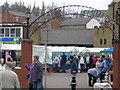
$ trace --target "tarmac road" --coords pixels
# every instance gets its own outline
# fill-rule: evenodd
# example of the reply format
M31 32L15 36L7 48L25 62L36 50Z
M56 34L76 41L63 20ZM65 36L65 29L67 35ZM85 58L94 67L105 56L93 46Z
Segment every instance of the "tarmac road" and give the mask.
M70 84L72 79L72 75L69 73L57 73L49 72L51 73L47 73L46 76L46 88L71 88ZM77 84L76 88L92 88L88 86L88 78L87 73L78 73L76 76L76 80ZM43 85L45 83L43 78Z

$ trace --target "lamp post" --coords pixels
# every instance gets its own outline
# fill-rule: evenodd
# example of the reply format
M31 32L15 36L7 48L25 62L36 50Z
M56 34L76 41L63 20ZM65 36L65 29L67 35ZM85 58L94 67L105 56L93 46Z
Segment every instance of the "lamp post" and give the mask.
M51 25L50 22L47 29L46 27L43 31L45 32L45 59L44 57L45 70L44 82L44 86L46 89L47 85L46 87L47 78L46 80L47 77L46 74L47 76L47 56L48 58L47 54L48 56L47 52L48 40L49 42L48 37L48 33L51 29Z
M44 82L45 85L44 85L46 89L46 81L47 79L46 80L47 68L47 51L48 39L48 29L45 30L46 34L46 35L45 39L46 37L45 44L45 79L44 77L45 83Z
M30 14L32 14L28 11L27 10L25 14L26 14L27 25L26 38L27 39L29 39L29 24Z
M118 23L119 27L118 25L119 32L118 30L119 35L118 33L118 38L120 41L120 7L116 9L118 9Z

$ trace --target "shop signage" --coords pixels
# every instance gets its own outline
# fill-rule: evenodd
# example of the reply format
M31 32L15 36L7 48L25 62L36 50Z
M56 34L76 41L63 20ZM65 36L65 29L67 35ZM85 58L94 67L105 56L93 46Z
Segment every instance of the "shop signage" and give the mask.
M0 38L0 43L5 44L20 44L21 42L21 38Z

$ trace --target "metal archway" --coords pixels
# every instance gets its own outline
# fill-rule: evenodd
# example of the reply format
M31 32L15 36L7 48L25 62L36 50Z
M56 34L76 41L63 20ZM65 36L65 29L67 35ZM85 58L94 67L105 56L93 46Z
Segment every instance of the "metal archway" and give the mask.
M47 12L43 14L34 20L29 26L30 27L35 23L39 22L43 23L40 25L34 30L33 31L29 36L30 37L32 36L35 31L39 28L40 28L46 23L51 20L55 18L59 18L63 16L66 18L76 18L81 15L89 17L96 19L99 23L104 25L110 29L111 31L112 29L111 27L115 22L117 26L117 24L116 21L109 15L99 10L95 9L94 8L80 5L70 5L66 6L58 7ZM58 12L59 14L55 16L51 17L51 14L54 12Z
M29 36L30 38L34 33L34 32L40 28L42 28L43 25L49 21L55 18L59 18L64 16L66 18L79 18L80 15L85 16L86 16L96 19L99 23L104 25L110 29L111 31L112 29L112 27L111 27L113 24L114 23L118 24L116 22L112 17L105 13L99 10L93 9L95 8L79 5L70 5L66 6L58 7L47 12L41 15L32 22L29 26L30 28L34 23L41 22L41 25L40 25L35 29L33 31ZM53 12L54 13L57 12L59 13L55 16L51 16ZM45 77L45 88L46 86L46 75ZM45 68L46 66L46 56L45 58ZM45 46L45 48L45 53L48 53L46 52L47 50ZM47 39L45 45L46 47L47 45ZM46 68L45 71L46 73ZM114 34L114 31L113 32Z

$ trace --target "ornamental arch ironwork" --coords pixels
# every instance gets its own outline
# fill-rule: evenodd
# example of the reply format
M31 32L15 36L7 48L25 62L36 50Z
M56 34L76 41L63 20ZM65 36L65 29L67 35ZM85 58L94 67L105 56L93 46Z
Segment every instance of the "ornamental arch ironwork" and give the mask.
M35 29L33 31L29 36L30 37L32 36L34 32L40 28L42 28L43 25L49 21L53 19L63 17L64 15L64 18L78 18L80 15L89 17L95 19L101 24L102 24L106 27L113 31L113 33L115 33L112 29L111 25L112 26L114 24L118 25L117 24L116 20L114 20L111 16L106 13L105 13L100 10L95 9L91 7L79 5L70 5L66 6L58 7L46 12L43 14L37 17L29 26L30 28L34 23L41 22L41 25L40 25ZM53 13L55 13L56 11L57 15L53 16L50 15Z

